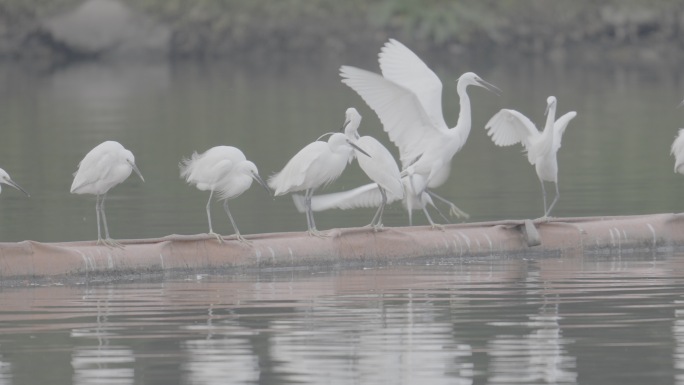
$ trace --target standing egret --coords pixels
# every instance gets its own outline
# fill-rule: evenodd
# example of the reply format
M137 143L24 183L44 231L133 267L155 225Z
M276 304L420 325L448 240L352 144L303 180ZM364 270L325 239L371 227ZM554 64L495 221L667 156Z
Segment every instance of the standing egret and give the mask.
M26 195L28 197L30 197L30 194L24 189L10 178L9 174L3 169L0 168L0 184L6 184L20 191ZM0 186L0 193L2 189Z
M684 174L684 128L679 128L678 134L673 143L671 149L671 155L675 155L675 163L674 172L677 173ZM684 101L681 103L684 104Z
M357 131L361 121L361 116L355 108L347 108L345 115L344 132L348 139L359 147L364 149L370 156L358 156L356 157L360 167L366 174L369 178L378 184L382 200L370 224L375 231L382 227L382 216L387 200L388 192L391 197L399 199L403 198L404 194L404 190L401 179L399 168L391 153L378 141L374 138L370 136L360 136Z
M674 172L684 174L684 156L684 128L679 128L678 134L673 143L671 149L671 155L675 155L675 163ZM678 106L680 108L684 106L684 99Z
M88 152L78 165L70 191L73 194L96 194L96 210L98 234L97 244L104 244L110 246L120 246L117 242L110 238L105 213L104 204L107 192L113 187L128 178L134 170L144 183L144 178L135 164L135 159L133 154L116 141L105 141ZM105 238L101 238L100 225L100 216L104 226Z
M458 80L457 90L460 100L460 111L456 126L449 128L444 119L442 111L442 83L435 73L414 53L400 42L390 39L383 47L379 55L379 62L382 75L350 66L341 66L340 71L342 81L359 94L366 103L376 112L391 140L399 148L402 169L413 166L412 174L422 174L428 182L425 192L450 205L450 214L458 216L466 215L451 202L434 194L430 189L441 186L449 177L452 157L463 147L470 133L472 120L470 99L466 91L469 85L479 86L498 94L501 90L471 72L464 73ZM420 195L423 191L417 191L416 196Z
M347 164L353 159L353 152L355 148L368 157L366 152L354 144L342 133L333 133L326 143L318 140L307 145L291 158L282 170L269 178L268 184L274 191L274 195L278 196L297 191L305 191L305 199L308 233L313 236L324 236L316 228L311 207L311 197L315 189L328 184L337 179L345 169Z
M544 208L544 217L548 217L552 209L559 198L558 180L557 175L558 170L557 153L561 145L562 136L568 124L576 115L576 111L570 111L555 121L557 101L554 96L547 97L546 122L543 132L539 131L532 122L518 111L507 109L502 109L489 120L485 127L494 143L499 146L509 146L521 142L527 153L528 161L534 166L542 187ZM555 182L556 194L552 204L547 208L544 181Z
M267 185L259 175L256 165L252 162L247 160L242 151L232 146L216 146L201 154L195 152L189 159L185 159L180 163L181 175L189 184L193 184L201 191L210 191L209 199L206 206L207 215L209 226L209 234L215 236L219 242L223 241L222 237L213 231L210 210L211 201L215 190L219 195L219 199L223 201L223 207L229 218L234 229L237 240L247 242L241 235L229 210L227 201L240 195L250 187L254 179L270 192Z

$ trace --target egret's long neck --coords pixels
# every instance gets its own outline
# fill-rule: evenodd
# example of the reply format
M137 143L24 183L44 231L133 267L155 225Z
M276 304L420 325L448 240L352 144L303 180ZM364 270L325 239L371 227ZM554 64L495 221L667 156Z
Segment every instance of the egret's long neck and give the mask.
M459 116L457 124L454 128L457 132L456 133L463 142L461 145L463 145L469 135L472 123L471 112L471 105L469 97L466 91L467 86L460 81L457 86L457 92L459 96L460 102L460 107Z
M553 141L555 117L556 109L556 105L552 104L548 109L546 121L542 135L543 137L542 139L544 144L543 151L545 153L551 150Z
M360 125L360 120L356 121L357 120L351 120L346 126L344 132L348 139L354 142L360 138L360 136L358 133L358 128Z
M553 135L553 128L555 121L556 108L555 104L552 104L549 108L547 113L546 122L544 128L544 134L549 135L551 138Z

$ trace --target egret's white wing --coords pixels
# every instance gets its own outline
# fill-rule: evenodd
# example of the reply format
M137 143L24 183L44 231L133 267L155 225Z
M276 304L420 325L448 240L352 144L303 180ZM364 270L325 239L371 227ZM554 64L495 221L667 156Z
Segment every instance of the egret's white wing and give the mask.
M403 166L410 164L424 152L429 149L429 144L441 141L446 139L448 128L435 126L430 118L426 113L416 94L408 89L385 78L378 74L358 68L343 65L340 70L342 81L359 94L366 103L376 112L391 140L399 148L401 161Z
M427 115L436 127L447 127L442 113L442 83L436 74L411 50L397 40L391 39L382 47L379 57L379 62L382 75L387 79L411 91L416 95Z
M215 183L230 173L235 163L229 159L218 159L196 158L193 153L193 158L183 160L180 166L181 168L181 176L185 178L187 182L197 184L201 183L206 184L211 184Z
M556 152L561 147L561 143L562 137L567 126L572 119L576 117L577 113L574 111L570 111L559 118L555 121L554 126L554 131L553 144L552 151Z
M316 141L309 144L292 157L280 172L271 176L268 181L268 184L274 191L275 196L282 195L291 191L295 191L309 188L306 179L308 173L312 172L313 168L317 172L325 173L325 164L321 164L318 160L321 156L329 152L327 142Z
M520 142L526 149L530 146L532 139L540 134L534 124L524 115L517 111L508 109L502 109L497 113L486 123L485 127L488 131L488 134L496 145L501 146L509 146Z
M93 149L79 162L78 169L74 175L74 179L70 191L72 193L79 193L83 190L87 190L87 188L101 181L106 180L112 171L112 167L115 163L116 155L110 152L102 153L98 153Z
M680 154L684 155L684 128L680 128L678 132L678 135L672 145L671 150L671 155L679 156L677 155Z
M349 209L379 207L382 201L382 197L378 186L375 182L370 184L364 185L351 190L327 194L315 195L311 199L312 210L317 212L332 209L340 209L344 210ZM305 201L304 196L297 194L292 194L293 200L299 212L305 212ZM388 196L387 204L393 202L401 198L396 198Z
M679 128L678 135L674 141L671 148L671 154L675 156L675 169L674 167L675 172L678 172L678 168L684 164L684 128Z
M360 167L372 181L376 182L386 190L387 194L403 198L404 192L401 180L399 167L391 153L381 143L371 136L363 136L354 143L367 152L370 156L359 155L356 158Z
M185 178L188 183L213 183L224 176L231 171L233 165L246 160L244 155L241 150L231 146L215 146L200 154L194 152L190 158L183 159L179 166L181 171L181 177Z

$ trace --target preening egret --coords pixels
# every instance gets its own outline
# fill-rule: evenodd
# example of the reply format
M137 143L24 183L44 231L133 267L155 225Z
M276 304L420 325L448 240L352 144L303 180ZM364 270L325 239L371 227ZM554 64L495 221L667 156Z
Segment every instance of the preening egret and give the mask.
M187 183L195 185L201 191L210 191L209 199L206 206L207 215L209 226L209 234L215 236L219 242L223 241L222 236L213 232L210 209L210 205L214 192L218 192L219 200L223 200L223 207L229 218L235 232L236 238L242 242L248 242L241 235L231 214L228 207L228 200L237 197L250 188L254 179L270 192L269 188L259 175L256 165L252 162L247 160L242 151L232 146L216 146L201 154L195 153L189 158L182 161L180 165L180 175L185 179Z
M333 133L327 142L319 141L312 142L303 148L291 158L282 170L269 178L268 184L274 191L274 195L278 196L297 191L305 191L306 210L308 233L315 236L324 236L316 228L310 203L311 197L315 189L330 183L338 178L352 159L354 149L360 151L363 155L368 156L366 152L354 144L342 133Z
M4 170L0 168L0 184L6 184L22 192L28 197L30 197L30 194L24 189L10 178L9 174ZM2 189L0 186L0 193Z
M71 194L96 194L96 210L98 234L98 244L105 244L109 246L121 246L109 237L104 205L107 192L113 187L128 178L134 170L144 183L144 178L135 164L135 159L133 154L116 141L106 141L91 149L79 164L70 190ZM101 238L100 225L100 217L104 226L105 238Z
M576 115L576 111L570 111L555 121L557 101L554 96L547 97L546 122L543 132L539 132L532 122L518 111L507 109L502 109L489 120L485 127L494 143L499 146L509 146L521 142L527 153L528 161L534 166L542 187L544 208L544 217L548 217L551 211L559 198L558 180L557 175L558 170L557 159L557 152L561 146L562 136L568 124ZM556 195L551 205L547 208L544 181L555 182Z
M404 189L401 180L399 168L392 154L377 140L370 136L360 136L357 131L361 121L361 116L355 108L347 108L345 115L344 132L348 139L359 147L364 149L370 156L365 156L361 155L356 157L360 167L366 174L369 178L378 184L382 200L370 224L373 229L377 230L382 227L382 215L388 199L388 194L393 198L402 199L404 195Z
M671 155L675 155L675 163L674 172L677 173L684 174L684 128L679 128L678 134L673 143L671 149ZM681 103L684 104L684 101Z
M472 120L470 99L466 91L469 85L479 86L499 94L501 90L471 72L464 73L458 80L457 90L460 100L459 118L455 127L449 128L444 119L442 111L442 83L433 71L414 53L400 42L390 39L383 47L379 55L379 62L382 75L350 66L341 66L340 71L342 81L359 94L368 105L376 112L391 140L399 148L402 168L413 167L411 173L423 175L427 181L427 192L450 205L452 215L464 215L453 203L435 195L429 190L440 186L448 179L452 158L464 145L470 132ZM421 196L423 191L417 191L414 195Z

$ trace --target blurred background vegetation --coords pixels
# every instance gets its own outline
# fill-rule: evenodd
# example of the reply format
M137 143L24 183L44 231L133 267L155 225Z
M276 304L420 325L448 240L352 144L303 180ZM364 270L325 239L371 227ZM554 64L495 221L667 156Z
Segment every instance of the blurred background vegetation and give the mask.
M449 52L464 50L471 52L508 51L523 55L559 55L578 46L614 50L618 58L622 48L638 45L644 48L636 54L654 60L679 59L680 36L684 26L684 3L677 0L585 0L563 1L533 0L471 0L463 1L435 0L200 0L105 0L119 2L169 28L171 36L167 53L171 58L193 58L232 57L261 58L264 53L289 55L300 54L323 56L373 52L389 37L395 37L412 46L424 49L440 49ZM32 48L26 48L27 37L40 28L42 20L80 6L84 0L0 0L0 55L4 57L33 56Z

